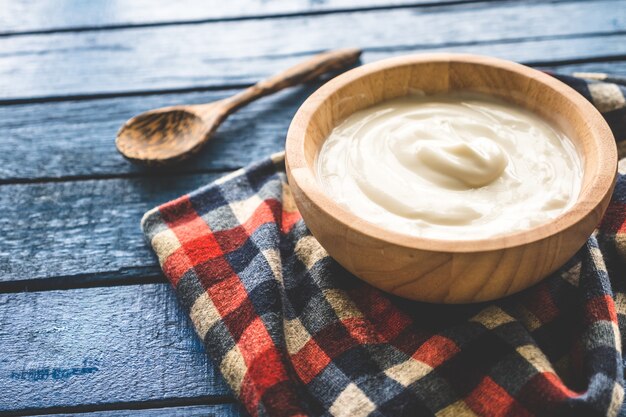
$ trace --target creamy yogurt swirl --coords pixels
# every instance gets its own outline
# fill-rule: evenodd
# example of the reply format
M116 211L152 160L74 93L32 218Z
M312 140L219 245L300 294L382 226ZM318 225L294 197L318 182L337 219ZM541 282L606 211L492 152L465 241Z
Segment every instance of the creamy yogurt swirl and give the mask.
M402 233L438 239L477 239L529 228L555 218L575 202L581 186L582 172L581 162L573 144L565 135L539 116L522 108L487 96L466 93L429 96L410 96L387 101L353 114L333 130L323 145L317 160L317 176L324 190L334 199L365 220Z

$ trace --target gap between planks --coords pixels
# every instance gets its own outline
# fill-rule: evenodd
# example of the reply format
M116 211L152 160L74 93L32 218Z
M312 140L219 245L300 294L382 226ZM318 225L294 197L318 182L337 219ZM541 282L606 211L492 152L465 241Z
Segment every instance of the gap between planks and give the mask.
M8 294L12 293L53 291L91 288L102 287L112 287L168 283L158 266L153 267L147 267L129 268L129 272L138 272L129 275L115 271L108 271L100 273L83 274L64 276L57 276L45 279L34 279L19 281L4 281L0 282L0 294Z
M37 408L6 411L0 411L0 417L27 416L36 416L62 414L87 413L106 411L135 410L136 411L141 410L160 409L173 407L233 405L235 409L229 410L228 417L235 417L243 414L239 412L238 408L232 396L226 396L210 397L205 396L201 397L177 398L171 398L160 400L154 400L97 404L70 406L62 406L46 408Z
M182 171L161 171L157 169L140 172L115 173L107 174L71 175L52 177L46 177L44 176L36 178L0 178L0 186L5 185L28 184L50 183L71 182L114 179L132 179L149 177L155 179L177 177L206 174L220 174L224 175L232 171L242 168L241 164L230 167L210 168L201 168Z
M232 84L225 84L178 88L110 92L100 93L42 96L0 99L0 106L8 106L28 104L37 104L72 101L80 101L99 100L115 98L178 94L243 89L253 85L252 83L234 83ZM484 42L463 42L429 45L413 45L397 47L371 48L362 48L364 53L371 52L393 54L399 52L421 50L426 52L432 49L437 49L478 45L498 45L537 41L577 39L619 36L626 35L626 31L616 31L576 35L572 35L518 38ZM523 61L519 63L530 66L550 66L555 67L567 65L601 62L618 62L626 60L626 54L616 54L573 59L553 60L540 60ZM288 58L302 56L310 56L324 51L320 50L264 57L265 58Z

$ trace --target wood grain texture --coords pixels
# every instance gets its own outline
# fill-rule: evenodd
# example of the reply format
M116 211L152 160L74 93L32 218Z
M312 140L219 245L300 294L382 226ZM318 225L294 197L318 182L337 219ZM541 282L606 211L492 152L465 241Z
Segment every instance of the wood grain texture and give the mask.
M143 213L152 207L177 197L217 178L217 173L204 175L105 180L19 185L5 185L0 187L0 206L4 209L0 220L0 282L37 280L43 278L53 278L67 283L94 278L102 279L137 276L161 276L153 254L144 241L139 225Z
M164 401L184 403L184 398L203 398L208 403L213 400L229 400L230 393L207 356L186 314L182 312L169 284L141 285L11 294L0 294L0 388L0 410L41 409L69 406L99 405L131 402Z
M182 94L175 94L76 101L28 104L13 106L0 106L0 182L29 181L92 176L97 177L150 175L150 171L128 162L115 150L114 137L121 124L132 116L154 108L185 103L193 104L221 100L237 92L237 90L224 90ZM167 169L161 174L205 172L209 170L233 170L282 149L289 124L297 108L320 84L312 83L253 103L241 109L223 123L211 140L196 156L182 165ZM550 50L570 51L569 59L602 48L594 37L576 41L571 40L520 43L510 50L519 57L523 54L531 60L539 61L550 55ZM626 62L602 62L548 67L566 73L577 71L603 71L626 74ZM612 41L626 53L626 35ZM499 52L492 49L479 49L486 53Z
M430 6L440 4L470 2L471 0L397 0L390 1L376 0L335 0L313 1L303 0L277 1L253 0L231 0L226 2L221 0L181 0L174 2L162 0L134 0L130 2L122 0L92 0L87 2L79 0L62 0L52 3L45 0L31 0L27 2L7 0L0 0L0 8L3 12L0 16L0 33L9 34L27 32L42 32L123 26L129 26L186 22L194 22L206 20L247 19L277 15L311 13L325 13L348 9L426 5Z
M602 218L611 198L617 170L617 151L610 128L592 104L573 90L546 74L511 62L481 56L446 54L422 54L393 58L351 70L330 81L308 98L296 114L290 126L286 143L286 164L289 181L296 203L308 228L330 255L348 270L370 284L393 294L420 301L440 303L482 302L503 297L528 288L559 268L581 248ZM582 156L583 172L581 190L575 204L554 220L519 232L472 240L440 240L399 233L365 221L327 196L316 178L315 159L327 136L337 124L356 111L390 99L421 91L427 94L437 94L461 90L493 95L533 111L557 124L572 141Z
M585 34L610 33L626 30L626 13L616 12L626 9L626 0L596 2L518 3L490 3L438 8L426 12L420 9L406 9L345 13L317 16L313 19L303 17L227 22L139 29L0 38L0 97L11 99L28 97L59 96L181 88L230 84L250 84L301 60L302 56L326 49L363 46L369 52L406 52L410 50L472 48L472 52L481 53L479 44L496 44L493 55L524 61L530 51L512 47L511 43L530 38L549 40L556 37L580 37ZM597 42L593 56L615 53L621 46L610 41ZM560 59L564 56L580 55L576 49L551 49L543 58ZM367 59L381 58L372 53Z
M224 404L200 406L173 407L159 408L133 409L122 409L102 411L86 412L80 412L80 417L144 417L148 416L153 417L241 417L246 416L245 411L240 409L239 405L233 404ZM53 414L53 417L77 417L75 413L70 414L64 413L59 414ZM42 415L34 415L34 417L45 417ZM44 415L50 417L50 414Z
M362 52L356 48L342 48L321 53L308 58L225 99L208 103L193 105L183 105L154 109L136 116L125 122L117 134L116 145L119 152L131 161L156 166L178 163L197 153L210 138L226 118L240 108L258 99L275 93L281 90L315 80L328 73L343 71L355 65Z

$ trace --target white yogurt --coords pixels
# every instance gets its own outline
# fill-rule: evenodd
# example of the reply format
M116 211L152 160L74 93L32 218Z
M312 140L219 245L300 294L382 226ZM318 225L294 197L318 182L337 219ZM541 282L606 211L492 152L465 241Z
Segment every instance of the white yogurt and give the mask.
M581 187L582 164L573 144L565 135L539 116L520 107L486 96L474 94L450 94L430 96L411 96L390 100L353 114L333 130L323 145L317 160L317 176L324 190L335 200L365 220L401 233L439 239L477 239L527 229L555 218L575 203Z

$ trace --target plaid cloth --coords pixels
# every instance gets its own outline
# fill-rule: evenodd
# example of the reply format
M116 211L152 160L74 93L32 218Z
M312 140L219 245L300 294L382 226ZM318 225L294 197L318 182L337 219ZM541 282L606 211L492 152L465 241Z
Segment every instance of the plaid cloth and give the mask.
M231 174L203 188L147 212L142 222L143 230L210 355L234 393L252 416L491 416L618 415L624 396L621 339L626 323L626 291L623 274L626 258L626 176L620 176L610 207L597 232L561 270L533 288L499 301L473 305L433 305L405 300L386 294L355 278L331 259L303 224L287 184L282 155L277 155ZM624 85L594 80L599 75L577 77L557 76L591 100L610 122L617 139L626 139L626 105Z

